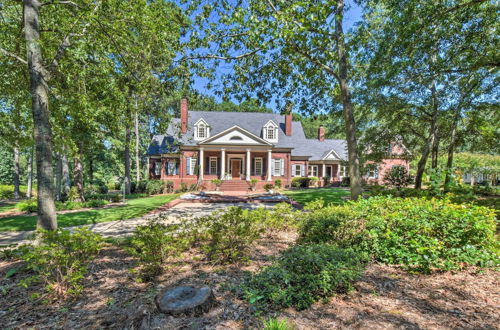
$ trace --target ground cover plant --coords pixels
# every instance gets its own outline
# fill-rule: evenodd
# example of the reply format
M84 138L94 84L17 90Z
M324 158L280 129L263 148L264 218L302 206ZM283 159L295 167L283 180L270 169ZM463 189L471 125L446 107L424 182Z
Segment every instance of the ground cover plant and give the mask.
M141 216L177 198L179 194L171 194L169 195L161 195L149 197L143 197L127 199L127 204L109 208L102 208L58 215L58 226L65 227L105 222L130 219ZM9 231L34 230L36 226L36 217L28 215L19 215L0 218L0 231Z
M360 254L348 249L344 249L326 244L315 244L311 245L296 246L286 251L270 266L251 276L244 288L246 298L259 309L295 307L299 310L305 309L318 300L329 297L335 293L344 293L351 289L353 284L359 277L365 266L365 259Z
M108 200L98 199L91 199L84 202L79 202L71 201L61 202L57 201L55 204L57 211L71 210L75 210L85 208L95 208L104 206L108 204ZM37 201L33 199L28 199L30 200L25 200L20 202L15 205L16 209L20 211L29 213L36 212L38 209Z
M304 220L300 229L300 243L330 243L345 247L352 247L371 254L374 259L391 264L400 264L413 271L428 272L436 269L441 270L461 269L470 266L494 266L498 261L498 243L495 237L496 226L494 213L491 209L469 204L455 204L446 199L407 198L407 199L388 197L372 198L355 202L350 202L340 206L328 206L304 215Z
M83 290L82 281L87 271L87 267L90 262L98 252L102 246L102 238L98 235L85 228L79 228L72 232L65 230L59 229L55 231L41 231L37 233L39 244L22 247L20 250L21 259L25 261L27 265L27 269L35 274L24 279L20 284L26 287L30 286L33 282L41 282L44 286L48 293L57 297L63 297L80 294Z
M295 201L303 205L310 202L321 198L328 204L340 204L345 201L341 198L350 195L349 190L337 188L316 188L314 189L287 190L283 191L283 193L291 198Z

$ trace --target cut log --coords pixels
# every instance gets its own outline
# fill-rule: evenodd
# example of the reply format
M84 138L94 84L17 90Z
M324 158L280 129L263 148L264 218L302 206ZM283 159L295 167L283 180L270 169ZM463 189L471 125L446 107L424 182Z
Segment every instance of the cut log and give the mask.
M206 312L208 312L215 302L214 296L212 290L207 286L200 286L187 285L183 286L179 286L168 289L157 295L156 300L157 307L161 312L172 315L182 314L192 316L199 316Z

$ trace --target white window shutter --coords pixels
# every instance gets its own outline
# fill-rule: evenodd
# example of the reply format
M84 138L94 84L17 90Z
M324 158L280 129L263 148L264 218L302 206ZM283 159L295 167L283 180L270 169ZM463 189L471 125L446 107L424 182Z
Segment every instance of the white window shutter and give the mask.
M280 159L280 171L281 169L280 173L281 171L280 175L283 176L284 176L284 159Z
M271 175L274 176L275 176L275 160L273 159L271 159Z
M305 177L305 165L300 165L301 169L301 176L304 177Z
M291 170L291 176L294 177L295 176L296 166L298 165L292 165Z
M187 160L187 165L186 163L187 168L186 166L187 172L186 170L187 175L191 175L192 174L191 171L191 159L192 161L191 157L188 157Z

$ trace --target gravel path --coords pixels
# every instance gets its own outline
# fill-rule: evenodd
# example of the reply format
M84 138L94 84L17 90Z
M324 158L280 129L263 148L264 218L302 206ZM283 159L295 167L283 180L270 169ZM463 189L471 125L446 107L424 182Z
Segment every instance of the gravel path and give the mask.
M72 229L82 227L88 227L93 231L100 234L104 237L123 237L131 234L137 226L146 224L150 220L159 217L165 218L165 223L172 224L177 223L180 219L185 218L199 217L207 215L217 210L224 209L233 206L238 206L247 209L254 209L260 207L272 208L275 204L273 203L182 203L160 213L150 214L142 217L125 220L121 220L109 222L105 222L89 225L70 227L66 227L66 229ZM0 233L0 246L5 245L24 243L30 242L26 238L35 231L6 231Z

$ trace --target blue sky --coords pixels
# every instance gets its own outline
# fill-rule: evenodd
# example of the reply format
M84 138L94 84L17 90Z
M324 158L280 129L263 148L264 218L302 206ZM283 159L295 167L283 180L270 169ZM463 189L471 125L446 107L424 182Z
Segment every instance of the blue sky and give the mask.
M362 8L355 4L353 0L347 0L346 2L348 9L345 16L344 21L344 27L345 31L349 30L353 27L355 23L359 22L362 18ZM207 95L214 96L217 101L221 103L221 97L214 94L214 91L206 88L207 80L203 78L195 77L194 82L194 88L201 93ZM271 100L265 105L275 111L277 111L275 101ZM224 68L220 68L221 72L224 72ZM231 100L236 103L238 101Z

